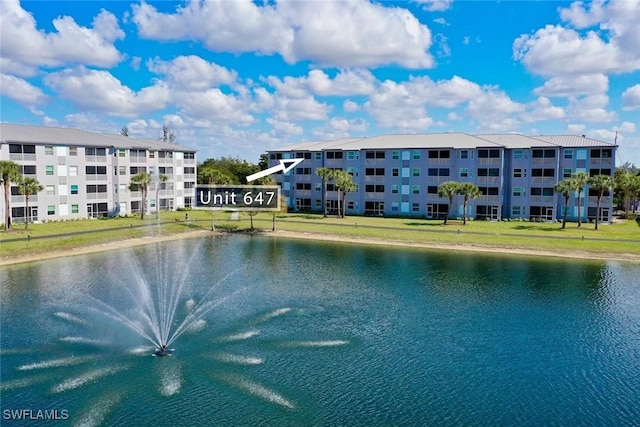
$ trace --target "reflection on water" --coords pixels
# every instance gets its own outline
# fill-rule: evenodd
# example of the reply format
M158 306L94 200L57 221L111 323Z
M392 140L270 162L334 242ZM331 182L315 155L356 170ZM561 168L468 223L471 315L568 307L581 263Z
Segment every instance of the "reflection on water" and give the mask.
M75 425L147 425L163 418L175 425L458 425L546 424L634 425L640 416L640 266L626 263L542 259L290 241L272 238L226 237L188 240L126 251L69 258L6 268L0 272L2 409L66 409ZM96 297L133 318L138 314L120 284L135 280L136 274L163 280L181 270L186 273L175 315L184 316L209 294L221 299L220 304L197 320L175 342L176 351L172 357L151 358L152 349L138 335L90 309Z

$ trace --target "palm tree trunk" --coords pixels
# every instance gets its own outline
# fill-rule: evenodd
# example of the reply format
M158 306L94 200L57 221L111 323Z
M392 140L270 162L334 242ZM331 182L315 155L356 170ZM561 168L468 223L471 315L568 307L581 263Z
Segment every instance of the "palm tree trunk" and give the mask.
M581 226L581 195L582 191L578 191L577 209L578 217L578 223L577 227L580 228Z
M598 224L600 216L600 207L601 197L599 194L597 201L596 215L595 226L595 230L598 230Z
M29 212L29 196L27 195L25 195L25 211L26 219L25 226L25 230L27 230L29 226L29 221L30 217Z
M146 189L142 189L142 197L141 216L141 220L144 220L144 216L146 204Z
M565 197L565 207L563 217L562 229L565 229L567 217L568 209L569 196Z
M327 216L327 180L323 178L323 184L324 188L323 195L323 217L326 218Z
M5 208L5 232L8 232L11 228L10 206L9 199L10 184L9 184L8 180L5 180L4 183Z
M466 215L467 201L465 198L463 205L463 225L466 225Z

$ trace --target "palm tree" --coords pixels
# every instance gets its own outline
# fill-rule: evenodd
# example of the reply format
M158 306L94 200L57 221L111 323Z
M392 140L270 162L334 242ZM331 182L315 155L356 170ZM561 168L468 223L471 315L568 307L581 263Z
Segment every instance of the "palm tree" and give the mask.
M142 195L141 218L144 221L144 215L146 206L147 192L152 179L150 174L147 172L141 172L131 177L131 181L129 187L129 191L141 191Z
M158 177L158 182L156 182L156 199L155 197L156 203L156 219L160 218L159 217L159 212L160 208L159 197L158 199L160 184L163 184L167 182L168 178L166 175L162 174L161 173Z
M605 192L611 192L614 185L614 181L612 177L608 175L604 175L600 174L594 176L589 179L588 183L592 188L598 192L597 199L596 217L595 226L595 230L598 230L598 225L599 219L601 215L600 208L601 200Z
M26 217L25 230L27 230L29 225L29 221L31 214L29 207L29 202L30 196L35 195L44 189L37 179L29 177L25 177L19 181L19 190L21 194L25 196L25 211Z
M453 204L453 199L454 195L456 195L458 190L460 186L460 183L453 181L448 181L441 184L438 188L438 197L443 198L448 198L449 203L447 209L446 215L443 224L447 224L448 219L452 204Z
M640 177L629 171L617 170L614 179L616 189L619 189L623 194L623 202L625 214L628 213L630 202L632 198L637 196L640 192Z
M323 184L323 215L326 219L327 215L327 185L328 181L334 178L334 171L331 169L323 167L316 169L316 175L322 178Z
M345 171L340 170L334 173L334 178L336 181L336 186L341 193L342 201L342 206L341 217L344 218L346 213L346 203L347 193L355 191L356 185L353 181L352 175Z
M468 200L473 199L479 198L483 194L476 185L468 182L460 184L456 193L463 196L463 225L466 225L466 216L467 210L466 212L467 204Z
M8 232L11 228L10 192L11 182L19 182L22 175L21 166L15 162L9 161L0 161L0 177L4 185L5 209L5 232Z
M571 179L573 186L573 190L578 192L577 206L578 216L578 228L580 228L582 223L581 206L581 195L589 179L589 175L585 172L576 172Z
M566 223L568 212L568 206L570 197L574 190L574 186L570 179L566 179L559 182L555 185L554 190L559 193L564 197L564 211L562 225L561 229L565 229Z

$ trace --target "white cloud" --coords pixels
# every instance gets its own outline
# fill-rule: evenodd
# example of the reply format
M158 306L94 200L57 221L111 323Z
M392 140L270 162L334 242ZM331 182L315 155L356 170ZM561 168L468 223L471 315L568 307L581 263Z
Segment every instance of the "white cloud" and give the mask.
M591 75L584 75L568 77L569 76L554 77L544 83L544 85L533 90L534 95L561 97L606 93L609 88L609 82L608 77L603 74L593 74Z
M302 127L291 122L285 122L276 120L271 118L267 118L266 121L270 126L271 124L272 129L269 133L271 137L278 138L286 138L298 135L302 135L304 131Z
M567 127L567 131L571 134L583 134L583 133L586 128L587 127L583 124L568 124Z
M360 107L356 102L349 100L345 100L343 103L343 110L346 112L353 112L357 111L361 108Z
M624 121L620 126L616 126L612 129L615 131L618 131L622 133L633 133L637 132L637 127L635 123Z
M230 94L225 94L218 88L211 88L205 91L181 92L174 92L175 104L179 107L181 112L193 119L197 119L206 120L213 123L244 125L248 125L255 122L255 118L250 114L251 104L250 100Z
M569 24L580 30L599 24L597 29L587 31L584 35L573 29L557 25L549 25L536 31L533 35L522 35L513 42L513 57L521 61L531 72L546 76L563 76L581 74L622 73L640 69L640 1L614 0L607 2L597 0L591 3L588 11L583 2L573 2L569 8L560 9L560 17Z
M44 103L48 98L40 88L34 86L25 80L14 76L0 73L0 96L6 96L26 106L31 107Z
M154 7L145 3L133 6L133 21L137 24L141 37L158 40L200 40L211 51L252 52L265 55L280 54L289 64L307 60L324 66L349 67L369 67L394 63L410 68L431 68L434 60L428 52L431 42L431 31L407 10L399 7L387 7L364 0L353 0L349 1L327 0L319 8L315 2L299 1L281 1L274 5L266 4L261 6L249 0L226 1L222 0L203 2L191 0L185 6L177 8L176 13L161 13Z
M635 85L628 88L622 93L623 109L626 110L634 110L640 108L640 83Z
M360 69L349 69L347 70L342 70L332 79L321 70L311 70L306 79L306 85L314 94L324 96L336 95L340 96L357 95L366 95L374 91L376 81L375 77L368 70Z
M451 8L451 4L453 3L453 0L415 0L417 3L422 5L425 10L433 12L438 11L445 11Z
M448 26L450 25L445 18L441 17L433 20L434 22L444 26Z
M522 115L522 119L526 122L536 122L550 120L556 120L564 118L565 114L564 109L560 107L552 105L551 101L545 97L539 97L537 100L527 105L529 111Z
M312 130L312 134L319 140L332 140L349 137L360 136L368 129L368 123L362 119L349 120L344 118L333 117L327 122L325 126L319 127Z
M188 56L179 56L170 61L163 61L158 56L146 62L150 71L164 76L167 83L172 87L186 90L199 91L208 89L213 86L226 85L232 86L238 78L237 73L217 64L207 61L195 55Z
M90 70L83 67L78 67L73 69L68 69L45 76L44 81L46 85L57 92L61 99L69 99L78 109L126 117L135 117L165 108L170 100L170 91L161 81L152 86L146 87L136 92L125 86L108 71Z
M119 27L116 17L103 9L93 20L93 28L81 27L70 16L62 16L53 20L54 32L47 33L38 29L34 17L22 8L17 0L0 1L0 38L2 42L3 72L25 76L34 75L36 67L55 67L72 63L78 63L103 67L110 67L121 61L123 57L113 44L116 40L124 38L125 34Z
M442 34L439 33L434 36L434 40L437 46L436 51L438 57L447 57L451 56L451 49L447 42L448 38Z

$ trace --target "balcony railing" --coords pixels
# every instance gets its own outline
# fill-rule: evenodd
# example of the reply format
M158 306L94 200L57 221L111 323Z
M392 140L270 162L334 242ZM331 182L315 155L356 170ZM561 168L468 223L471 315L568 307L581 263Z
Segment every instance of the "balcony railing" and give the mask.
M497 166L501 165L501 159L499 158L480 158L476 161L478 161L478 165L489 166Z

